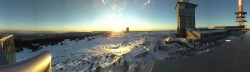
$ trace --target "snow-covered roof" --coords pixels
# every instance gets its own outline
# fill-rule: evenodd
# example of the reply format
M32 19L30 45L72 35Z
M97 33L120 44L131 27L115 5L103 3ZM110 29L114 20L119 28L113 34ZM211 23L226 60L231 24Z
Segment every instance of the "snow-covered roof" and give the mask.
M185 42L187 42L185 38L175 38L169 37L164 40L168 42L172 41Z

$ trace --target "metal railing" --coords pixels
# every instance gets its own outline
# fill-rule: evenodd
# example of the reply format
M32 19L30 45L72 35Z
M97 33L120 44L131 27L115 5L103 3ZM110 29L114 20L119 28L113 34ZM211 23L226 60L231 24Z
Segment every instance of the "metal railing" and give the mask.
M17 62L16 61L15 52L16 54L15 50L14 39L14 35L10 34L12 35L5 36L0 39L0 53L1 51L0 56L1 56L0 58L1 62L0 60L0 65L9 64Z
M0 65L0 72L52 72L51 61L51 57L52 57L50 53L47 51L46 51L42 53L41 54L29 59L19 62L11 64L5 65Z
M29 59L19 62L15 63L16 61L15 49L14 40L14 35L7 35L9 36L2 37L0 40L0 72L52 72L51 63L51 57L52 57L50 53L47 51L46 51L42 53L41 54Z

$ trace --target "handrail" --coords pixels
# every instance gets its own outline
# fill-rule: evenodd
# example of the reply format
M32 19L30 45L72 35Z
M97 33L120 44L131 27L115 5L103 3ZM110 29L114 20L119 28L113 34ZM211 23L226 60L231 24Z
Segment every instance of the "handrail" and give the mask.
M0 72L52 72L51 63L51 57L52 57L50 53L47 51L44 52L32 58L28 59L27 60L15 63L6 65L0 65Z
M0 55L1 53L0 59L1 57L0 65L7 64L11 64L16 62L15 51L16 53L15 49L14 40L14 35L12 34L4 36L0 39L0 49L1 47L0 52L1 52Z
M5 53L4 52L3 48L0 46L0 65L7 64L9 64L9 62L7 58Z
M0 39L0 42L5 41L5 40L10 38L14 36L13 34L6 36Z
M188 30L187 29L187 33L191 33L189 34L195 39L199 38L193 33Z

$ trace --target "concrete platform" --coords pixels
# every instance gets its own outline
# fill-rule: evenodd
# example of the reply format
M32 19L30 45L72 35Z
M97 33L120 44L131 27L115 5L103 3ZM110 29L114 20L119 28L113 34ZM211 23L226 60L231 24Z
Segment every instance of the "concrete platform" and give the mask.
M224 46L219 47L208 52L198 55L191 57L178 59L164 60L156 60L152 69L151 72L250 72L250 32L249 32L245 34L239 37L239 38L228 43Z

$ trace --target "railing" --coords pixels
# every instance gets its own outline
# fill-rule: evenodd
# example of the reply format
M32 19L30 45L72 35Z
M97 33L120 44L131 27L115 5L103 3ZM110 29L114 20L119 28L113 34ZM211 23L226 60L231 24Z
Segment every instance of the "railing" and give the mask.
M48 51L44 52L39 55L32 58L28 59L27 60L15 63L16 60L15 53L14 36L13 35L9 35L7 36L6 36L0 39L0 72L50 72L52 71L51 64L51 57L52 57L50 53Z
M193 33L192 32L192 31L187 30L187 33L192 36L193 39L198 39L198 37Z
M16 61L15 52L14 37L13 35L9 35L7 36L6 36L0 39L0 50L1 54L0 52L1 56L0 58L1 62L0 60L0 65L9 64L17 62Z
M19 62L12 64L4 65L0 65L0 72L52 72L51 63L51 57L52 57L50 53L47 51L45 52L44 52L39 55L32 58L28 59L24 61Z

